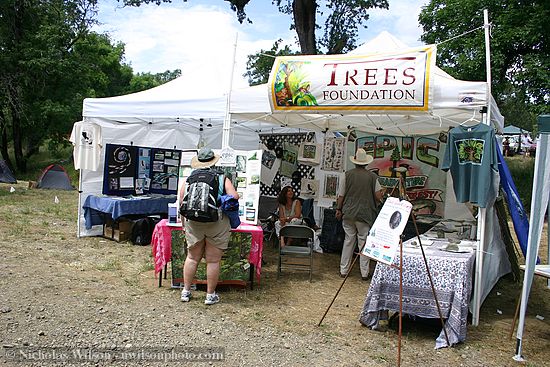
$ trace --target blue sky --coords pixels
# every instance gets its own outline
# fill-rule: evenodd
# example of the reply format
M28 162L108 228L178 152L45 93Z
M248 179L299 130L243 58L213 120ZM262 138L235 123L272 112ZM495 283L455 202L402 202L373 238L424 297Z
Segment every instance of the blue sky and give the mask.
M228 3L221 0L190 0L186 2L175 0L173 4L145 5L138 8L124 8L115 0L100 0L98 18L101 24L94 30L109 33L114 41L120 41L126 44L126 61L131 64L135 72L160 72L181 68L183 76L205 84L229 86L233 55L235 51L235 66L233 76L233 89L248 85L243 75L246 70L246 56L262 49L269 49L277 39L282 38L285 44L295 45L295 32L289 30L291 16L279 13L269 0L252 0L246 8L247 13L253 24L239 24L234 12L230 10ZM371 39L384 29L411 46L421 45L419 40L421 32L417 19L422 5L426 4L428 0L389 0L390 10L372 10L367 29L360 32L360 44Z

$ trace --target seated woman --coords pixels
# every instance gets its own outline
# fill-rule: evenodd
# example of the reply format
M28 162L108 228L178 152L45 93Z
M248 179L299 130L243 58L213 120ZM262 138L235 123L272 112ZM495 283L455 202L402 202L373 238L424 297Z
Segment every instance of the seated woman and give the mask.
M279 220L275 224L275 228L277 236L279 236L280 229L284 226L289 223L294 224L303 224L302 215L302 209L300 200L296 197L294 192L291 186L285 186L283 188L278 196L279 210L278 208ZM281 244L285 243L282 240Z

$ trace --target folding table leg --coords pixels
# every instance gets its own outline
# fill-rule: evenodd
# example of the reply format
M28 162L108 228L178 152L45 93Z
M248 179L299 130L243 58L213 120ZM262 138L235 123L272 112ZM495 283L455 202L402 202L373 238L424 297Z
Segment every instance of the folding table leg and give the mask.
M255 271L254 270L255 266L252 264L250 264L249 271L250 289L253 290L254 284L254 275Z

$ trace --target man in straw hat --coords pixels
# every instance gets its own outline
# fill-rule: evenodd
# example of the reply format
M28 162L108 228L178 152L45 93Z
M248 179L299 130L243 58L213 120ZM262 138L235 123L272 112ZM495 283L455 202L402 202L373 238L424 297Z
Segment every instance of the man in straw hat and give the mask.
M377 214L377 204L382 199L383 193L376 174L365 168L373 161L373 157L367 154L364 149L358 148L355 155L350 157L351 162L355 164L355 168L350 170L345 173L345 177L340 184L339 195L337 201L336 218L339 220L343 218L343 228L345 233L345 237L341 256L340 271L341 277L345 277L350 270L356 243L360 250L365 243L368 233L376 218ZM360 258L360 267L362 279L369 280L369 258L362 256Z
M181 301L188 302L191 298L191 285L196 273L197 267L204 255L206 261L207 283L207 293L205 301L205 305L211 305L219 302L219 295L215 292L219 277L220 269L220 261L224 250L227 249L231 230L229 219L218 210L218 222L202 222L185 219L184 222L188 252L184 266L184 288L181 294ZM209 148L201 148L197 155L191 159L191 167L196 170L210 170L220 158ZM218 181L223 183L225 194L230 195L238 200L239 196L230 180L223 175L219 176Z

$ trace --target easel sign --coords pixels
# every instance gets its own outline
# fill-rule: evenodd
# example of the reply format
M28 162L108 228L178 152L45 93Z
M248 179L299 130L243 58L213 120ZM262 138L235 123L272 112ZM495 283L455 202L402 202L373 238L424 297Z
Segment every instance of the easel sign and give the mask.
M399 200L399 198L389 197L385 202L369 233L362 254L386 264L391 265L399 249L400 237L406 225L412 209L412 205L409 201L403 200Z

